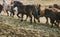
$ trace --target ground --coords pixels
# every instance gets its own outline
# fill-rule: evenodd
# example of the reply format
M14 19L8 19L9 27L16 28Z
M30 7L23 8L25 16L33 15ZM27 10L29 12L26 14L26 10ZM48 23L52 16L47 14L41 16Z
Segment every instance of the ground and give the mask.
M21 22L20 19L18 19L8 16L0 15L0 37L60 37L60 28L55 27L51 28L51 25L43 23L35 23L37 24L33 23L32 24L28 21L25 21Z

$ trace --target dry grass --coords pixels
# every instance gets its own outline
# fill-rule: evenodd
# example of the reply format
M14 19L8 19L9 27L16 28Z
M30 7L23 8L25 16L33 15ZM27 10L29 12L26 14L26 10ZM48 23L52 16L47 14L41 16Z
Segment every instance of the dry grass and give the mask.
M41 23L36 24L34 23L30 24L29 22L24 22L26 21L21 22L21 21L12 17L4 16L0 15L0 37L60 37L60 29L56 28L57 27L50 28L50 25Z

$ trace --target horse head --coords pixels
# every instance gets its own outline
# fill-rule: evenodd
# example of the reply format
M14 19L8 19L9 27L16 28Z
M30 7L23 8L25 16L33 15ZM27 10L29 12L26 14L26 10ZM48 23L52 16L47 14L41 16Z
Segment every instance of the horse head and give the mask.
M18 1L14 1L14 7L19 7L19 6L24 4Z

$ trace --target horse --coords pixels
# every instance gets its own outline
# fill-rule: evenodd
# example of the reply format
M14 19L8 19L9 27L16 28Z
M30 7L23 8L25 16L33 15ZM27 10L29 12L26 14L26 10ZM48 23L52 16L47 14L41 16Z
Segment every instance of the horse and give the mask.
M11 15L12 13L14 17L15 13L14 15L15 10L12 8L14 7L10 5L5 2L5 0L3 0L3 11L8 14L6 15L9 16L8 10L10 13L10 17Z
M49 5L48 8L48 9L54 11L52 12L57 12L57 9L52 6L53 5ZM46 19L46 23L48 23L48 16L47 18L48 15L44 15ZM46 8L45 7L44 14L45 14L45 12Z
M45 17L46 19L46 25L48 22L48 17L47 16L49 15L45 15L45 10L46 9L52 10L54 12L58 12L58 10L51 5L49 5L48 8L45 8L44 10L40 10L41 12L40 13L40 17Z
M18 18L20 18L19 14L21 14L22 16L21 21L23 21L23 15L25 14L26 14L28 18L28 15L30 17L30 21L32 24L32 16L33 14L34 18L38 19L38 15L37 17L38 13L38 12L35 6L33 5L22 5L24 4L18 1L14 1L14 7L17 7L18 9L18 13L17 14Z
M54 23L59 29L60 16L60 12L53 12L52 10L46 9L45 10L45 15L49 15L47 17L51 18L50 19L50 23L53 25L51 26L52 28Z
M54 5L49 5L49 10L52 10L55 13L58 12L59 9L57 9L57 4L54 4ZM47 17L48 15L45 16L47 21L45 22L48 23L48 17ZM54 6L55 5L55 6Z

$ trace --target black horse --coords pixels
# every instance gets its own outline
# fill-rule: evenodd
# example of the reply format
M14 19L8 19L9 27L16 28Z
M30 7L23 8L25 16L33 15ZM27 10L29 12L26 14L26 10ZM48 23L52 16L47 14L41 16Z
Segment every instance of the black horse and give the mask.
M33 18L40 19L38 17L38 13L37 8L33 5L24 5L20 2L18 1L14 1L14 7L17 7L18 8L18 12L17 15L20 19L19 13L20 15L21 13L22 17L21 21L23 21L23 15L26 14L28 18L29 15L31 24L32 22L32 15L35 17ZM26 17L26 19L27 19L27 18ZM34 20L35 20L36 19L34 19ZM38 21L39 21L39 20L38 19Z
M46 19L46 23L48 23L48 15L44 15L45 13L46 8L47 9L46 7L41 13L40 11L40 15L45 17ZM55 8L51 5L49 5L48 8L49 9L46 11L50 12L48 10L51 10L53 12L57 12L56 8Z
M52 28L54 23L57 27L59 27L60 17L60 12L53 12L52 10L46 9L45 10L45 15L49 15L48 16L46 16L50 18L50 23L53 25L51 26Z

